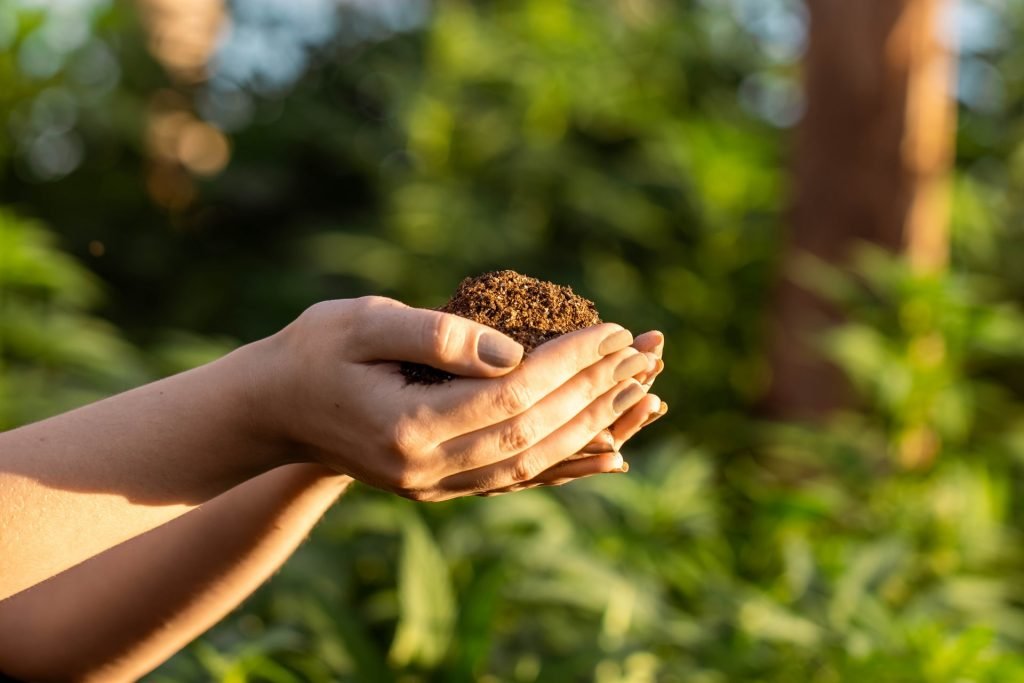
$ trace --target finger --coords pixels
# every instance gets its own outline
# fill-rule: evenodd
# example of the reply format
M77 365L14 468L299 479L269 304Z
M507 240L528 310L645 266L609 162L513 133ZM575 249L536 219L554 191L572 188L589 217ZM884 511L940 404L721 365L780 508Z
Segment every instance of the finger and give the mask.
M590 457L580 460L562 462L550 468L531 481L475 494L482 496L497 495L544 486L560 486L581 479L600 474L623 472L628 471L628 464L623 461L621 454L617 453L610 453Z
M649 352L660 358L663 352L665 338L663 333L656 330L652 330L637 336L634 341L633 347L642 352Z
M581 458L591 455L614 452L616 450L614 437L609 429L605 429L600 432L577 454L568 459ZM650 389L653 384L654 380L664 367L663 361L650 352L644 354L648 362L646 368L636 374L634 378L643 385L646 390ZM638 345L635 339L633 347L637 349Z
M635 378L649 391L655 379L664 368L664 363L660 357L664 344L664 335L659 331L649 331L636 337L632 346L639 351L644 352L648 360L648 365L643 371L636 373ZM577 454L568 459L582 458L591 455L612 452L616 450L614 437L608 428L600 432Z
M660 407L656 413L652 413L650 417L642 424L640 428L643 429L662 417L667 414L669 407L666 402L662 402Z
M577 454L568 459L582 458L592 455L615 452L614 437L611 432L607 427L600 432Z
M610 428L614 438L617 450L621 449L622 445L642 429L667 413L668 405L654 395L650 394L622 417Z
M397 301L381 297L366 297L358 300L357 329L352 330L354 361L406 361L425 364L461 376L487 378L501 376L518 366L523 356L523 347L512 339L492 328L452 314L410 307Z
M571 454L577 452L605 425L612 423L646 395L640 385L633 378L620 383L600 397L574 418L533 447L497 463L452 475L443 479L440 484L441 489L452 492L488 491L530 481Z
M665 366L664 361L659 358L657 358L653 370L647 374L647 376L642 380L642 384L648 389L652 386L655 380L662 372Z
M642 352L647 353L650 359L650 366L645 374L637 377L638 381L648 386L652 383L654 378L660 371L657 366L660 361L662 369L664 366L661 360L664 347L665 336L660 331L654 330L642 334L636 337L632 346Z
M531 481L543 485L560 485L576 479L597 474L618 472L626 465L620 452L592 456L584 459L559 462Z
M597 454L618 452L625 441L639 430L641 426L660 405L660 399L652 395L644 398L616 420L614 424L604 430L581 450L577 453L567 458L566 461L578 460ZM627 434L624 439L617 435Z
M625 348L605 358L580 372L539 401L529 410L499 423L458 437L440 445L449 474L474 469L500 461L525 451L577 416L597 399L618 384L631 378L647 365L647 357L633 348Z
M465 434L506 420L524 412L579 373L605 357L627 348L632 342L632 335L619 325L605 323L561 336L538 347L512 372L496 380L465 379L453 382L442 392L430 392L424 399L433 413L439 416L437 432L446 432L451 436Z
M642 400L623 415L611 426L600 433L578 453L571 456L565 460L575 460L588 457L592 455L619 451L624 443L649 422L649 418L657 413L661 407L660 398L652 394Z

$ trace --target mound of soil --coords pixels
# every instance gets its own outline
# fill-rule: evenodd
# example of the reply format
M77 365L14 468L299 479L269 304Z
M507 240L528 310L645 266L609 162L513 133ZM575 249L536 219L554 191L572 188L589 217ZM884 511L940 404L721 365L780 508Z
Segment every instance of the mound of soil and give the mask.
M601 319L594 303L574 293L571 288L525 276L510 270L502 270L463 280L447 303L438 310L463 317L499 330L522 344L527 354L543 343L561 335L600 323ZM452 380L454 375L425 365L402 362L401 371L409 383L434 384Z

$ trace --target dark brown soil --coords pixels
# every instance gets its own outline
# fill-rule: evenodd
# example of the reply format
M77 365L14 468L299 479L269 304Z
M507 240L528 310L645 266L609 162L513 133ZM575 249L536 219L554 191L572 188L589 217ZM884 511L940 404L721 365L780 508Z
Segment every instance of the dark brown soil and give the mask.
M536 279L508 270L488 273L463 280L450 300L438 310L458 315L492 327L506 334L520 343L528 353L545 342L563 334L601 323L600 317L594 303L574 293L571 288ZM445 382L454 378L452 374L424 365L402 362L401 371L409 383L430 384Z

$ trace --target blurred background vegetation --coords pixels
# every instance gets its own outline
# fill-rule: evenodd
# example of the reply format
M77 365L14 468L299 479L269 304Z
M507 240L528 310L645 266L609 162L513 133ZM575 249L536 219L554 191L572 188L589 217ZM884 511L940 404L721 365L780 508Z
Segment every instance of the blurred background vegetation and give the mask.
M596 301L604 316L636 330L665 330L667 369L656 387L672 412L629 447L630 474L494 499L419 506L360 487L346 495L287 566L238 611L149 677L153 681L473 681L641 683L647 681L1024 681L1024 320L1021 316L1024 194L1024 5L1014 0L902 0L890 6L942 5L937 44L955 56L955 164L939 170L952 215L936 210L923 267L911 241L831 232L851 217L818 212L810 223L826 245L845 239L841 256L786 240L801 201L800 155L850 139L858 146L874 122L870 110L828 127L823 146L809 133L796 145L802 113L818 111L800 82L815 10L792 0L478 0L206 0L0 1L0 428L9 428L201 363L280 328L315 300L380 293L422 306L438 306L462 277L505 266L570 285ZM779 299L792 280L830 320L799 353L830 359L831 365L792 375L778 359ZM793 415L773 386L813 387L817 377L842 387L843 400ZM839 183L855 164L840 152L812 175Z

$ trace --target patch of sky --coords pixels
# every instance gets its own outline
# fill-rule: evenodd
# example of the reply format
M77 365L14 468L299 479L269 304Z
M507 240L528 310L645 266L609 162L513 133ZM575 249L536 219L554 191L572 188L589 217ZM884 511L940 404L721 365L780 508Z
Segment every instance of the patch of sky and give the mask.
M746 32L756 40L764 53L772 62L787 63L795 61L802 55L806 45L808 25L807 13L803 3L792 0L729 0L729 5L736 19Z
M426 0L236 0L230 4L232 20L225 30L212 66L215 87L222 87L229 82L265 95L273 95L288 89L306 71L311 51L336 39L346 42L357 42L382 39L397 32L413 30L423 25L429 16L429 6Z

